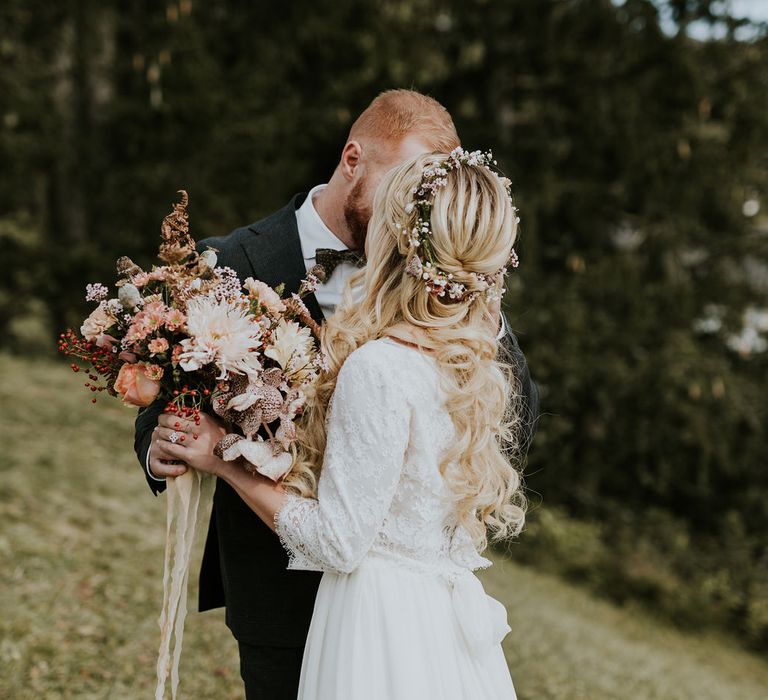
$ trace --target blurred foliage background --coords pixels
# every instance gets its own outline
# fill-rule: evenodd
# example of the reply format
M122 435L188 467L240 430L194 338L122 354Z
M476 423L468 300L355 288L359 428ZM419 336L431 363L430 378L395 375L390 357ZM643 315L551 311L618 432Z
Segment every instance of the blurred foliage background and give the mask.
M617 601L639 601L655 614L695 629L721 626L754 648L768 649L768 395L765 378L768 365L768 44L765 27L736 17L728 3L703 0L427 0L275 2L114 0L4 0L0 9L0 236L4 273L0 278L0 345L8 354L53 354L56 333L83 317L85 283L113 280L113 260L124 253L147 265L154 254L160 221L181 187L190 191L192 232L198 239L250 223L331 175L353 117L382 89L410 86L433 95L450 109L466 147L492 147L515 186L522 217L521 267L511 280L506 310L541 388L543 414L526 473L533 504L527 532L509 548L512 558L567 577Z

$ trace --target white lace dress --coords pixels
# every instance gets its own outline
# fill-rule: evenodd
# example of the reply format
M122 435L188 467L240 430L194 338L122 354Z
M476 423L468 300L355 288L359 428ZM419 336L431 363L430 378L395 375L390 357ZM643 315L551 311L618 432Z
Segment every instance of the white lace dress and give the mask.
M451 512L449 492L438 470L442 452L454 437L453 423L445 409L433 358L386 338L367 343L349 356L341 369L329 413L327 447L316 500L291 496L275 518L277 531L290 556L289 568L323 571L304 654L299 693L299 700L488 700L517 698L500 643L509 630L504 607L485 593L473 570L491 565L475 549L465 529L457 528Z

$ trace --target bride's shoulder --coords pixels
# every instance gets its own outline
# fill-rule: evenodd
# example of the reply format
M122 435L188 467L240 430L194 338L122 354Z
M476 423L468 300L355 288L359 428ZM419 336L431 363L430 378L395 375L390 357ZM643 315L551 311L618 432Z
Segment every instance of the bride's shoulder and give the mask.
M375 378L390 384L398 384L404 382L404 377L410 374L414 367L413 363L418 363L418 358L414 357L415 352L404 346L387 338L381 338L368 341L352 352L346 359L340 371L340 375L364 375L369 381Z
M368 367L375 368L387 366L392 360L394 355L392 344L388 342L384 337L380 339L369 340L354 350L346 359L342 367Z

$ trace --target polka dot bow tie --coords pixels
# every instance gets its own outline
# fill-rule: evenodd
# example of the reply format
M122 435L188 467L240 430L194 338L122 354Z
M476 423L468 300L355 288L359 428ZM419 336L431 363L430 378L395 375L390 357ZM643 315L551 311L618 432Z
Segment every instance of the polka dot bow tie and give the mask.
M365 265L365 257L361 252L352 250L337 250L321 248L316 250L316 264L324 269L326 280L330 278L337 266L342 263L349 263L357 267L361 267Z

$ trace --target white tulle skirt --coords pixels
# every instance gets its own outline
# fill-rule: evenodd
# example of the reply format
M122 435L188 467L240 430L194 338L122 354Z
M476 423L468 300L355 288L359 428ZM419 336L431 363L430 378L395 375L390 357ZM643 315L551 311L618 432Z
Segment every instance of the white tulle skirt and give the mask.
M320 584L302 665L298 700L516 700L516 695L500 642L509 630L503 605L485 594L478 578L468 570L452 578L410 569L386 559L369 555L358 569L347 575L325 573Z

